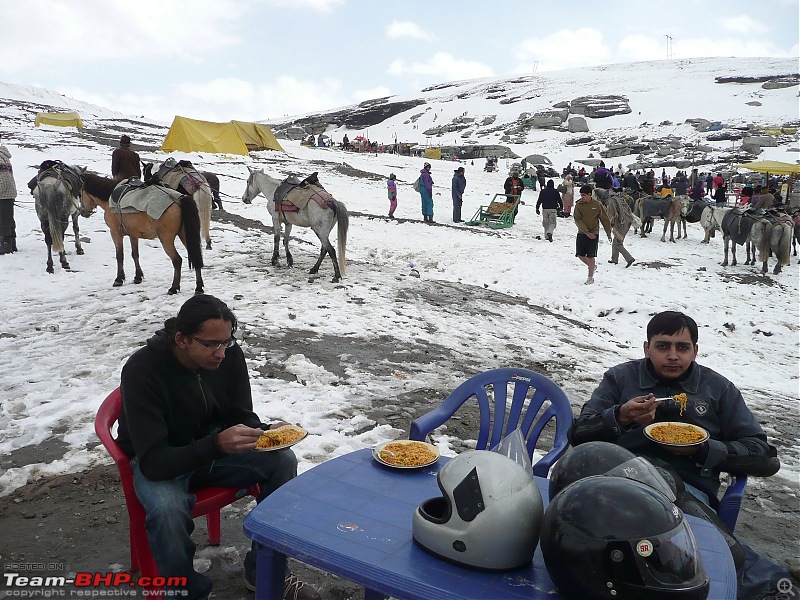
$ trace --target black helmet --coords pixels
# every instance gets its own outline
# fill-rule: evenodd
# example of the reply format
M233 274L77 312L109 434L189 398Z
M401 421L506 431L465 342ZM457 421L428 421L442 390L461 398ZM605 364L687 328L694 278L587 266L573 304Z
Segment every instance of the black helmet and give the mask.
M572 484L560 492L549 505L542 524L540 545L547 570L562 597L573 599L658 600L703 600L708 596L710 582L705 570L693 535L682 512L662 494L641 482L618 477L592 476Z
M551 501L562 489L575 482L590 476L602 475L620 477L641 481L665 495L671 502L675 500L675 491L664 479L657 469L644 458L638 457L624 447L608 442L594 441L578 445L563 455L554 466L550 474L549 497Z

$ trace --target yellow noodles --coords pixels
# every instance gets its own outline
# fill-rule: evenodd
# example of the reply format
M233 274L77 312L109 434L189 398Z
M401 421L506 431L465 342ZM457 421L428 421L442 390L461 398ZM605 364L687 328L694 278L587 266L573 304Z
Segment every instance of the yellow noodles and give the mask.
M703 431L688 424L666 423L652 426L649 430L651 436L655 439L662 442L672 444L689 444L698 442L702 440L706 437Z
M686 408L687 400L687 396L684 392L673 396L674 400L679 403L680 407L680 416L683 416L684 412Z
M427 444L420 442L409 442L403 443L395 442L387 444L379 453L379 456L382 461L391 465L409 467L425 465L436 460L438 456Z
M259 438L256 445L257 449L263 449L286 445L298 440L302 438L306 432L301 428L290 425L286 425L278 428L265 431Z

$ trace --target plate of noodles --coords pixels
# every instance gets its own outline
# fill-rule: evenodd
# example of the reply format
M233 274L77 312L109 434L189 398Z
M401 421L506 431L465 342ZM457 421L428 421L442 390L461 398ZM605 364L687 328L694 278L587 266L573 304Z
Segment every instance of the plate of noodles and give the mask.
M438 461L440 454L438 448L432 444L424 442L411 440L394 440L396 441L385 442L372 449L373 457L377 462L390 467L404 469L426 467Z
M308 431L296 425L283 425L283 426L264 431L257 441L256 450L261 451L273 451L283 449L294 445L302 440L308 435Z
M703 443L710 438L709 432L703 428L692 424L681 422L656 422L649 425L644 428L644 433L646 437L655 442L662 445L672 447L692 447Z

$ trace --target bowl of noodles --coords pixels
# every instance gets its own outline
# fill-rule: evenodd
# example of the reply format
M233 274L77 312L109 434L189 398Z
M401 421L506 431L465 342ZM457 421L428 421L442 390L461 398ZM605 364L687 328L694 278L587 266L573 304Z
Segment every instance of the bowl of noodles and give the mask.
M644 428L644 433L647 438L661 445L671 447L680 447L684 448L700 445L709 439L709 432L703 428L692 424L681 422L656 422L649 425Z
M438 448L432 444L424 442L411 440L394 440L396 441L385 442L373 448L373 458L378 462L389 467L404 469L410 469L428 466L438 461L440 454Z
M265 430L258 439L256 443L256 450L261 451L271 451L278 450L292 446L302 440L308 435L308 431L296 425L284 425L273 429Z

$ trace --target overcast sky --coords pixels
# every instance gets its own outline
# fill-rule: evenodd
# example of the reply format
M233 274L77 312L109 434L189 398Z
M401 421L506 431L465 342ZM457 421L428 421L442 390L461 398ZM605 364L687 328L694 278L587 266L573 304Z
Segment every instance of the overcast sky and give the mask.
M0 1L0 82L39 86L125 113L170 122L175 114L209 120L260 120L329 109L383 96L416 92L428 85L462 79L523 74L610 63L708 56L747 56L798 57L798 0L636 0L540 2L321 0L78 0L69 3L62 0Z

